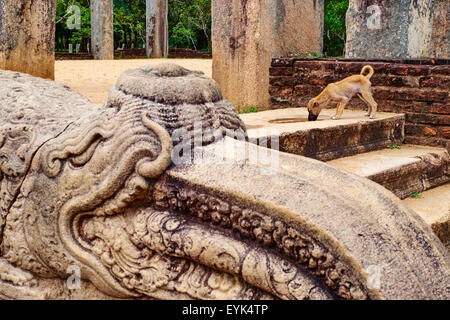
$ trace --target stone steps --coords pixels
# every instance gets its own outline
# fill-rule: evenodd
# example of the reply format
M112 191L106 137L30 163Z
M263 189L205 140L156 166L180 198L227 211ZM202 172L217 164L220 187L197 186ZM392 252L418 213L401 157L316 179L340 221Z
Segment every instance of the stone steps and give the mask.
M420 198L408 198L402 201L421 216L428 225L430 225L433 230L450 252L450 182L444 185L422 193Z
M307 110L303 108L290 108L240 115L247 127L250 141L264 146L264 139L270 147L270 136L279 136L279 151L310 157L323 161L332 166L369 179L383 186L394 193L423 218L450 251L450 174L449 167L450 159L449 152L442 148L403 144L405 116L401 114L378 113L376 120L368 120L361 111L345 110L341 120L329 120L336 110L323 110L317 122L303 122L307 117ZM407 197L414 193L421 193L418 199ZM398 145L393 148L386 147L393 144Z
M446 149L413 145L401 145L399 149L385 149L337 159L327 163L335 167L369 179L382 185L399 197L403 199L416 192L422 192L446 183L450 181L450 173L449 169L450 157Z
M393 144L401 144L404 139L404 128L405 118L403 114L385 113L378 113L376 119L370 120L364 116L364 111L345 110L341 120L330 120L331 116L335 113L334 109L323 110L317 121L307 122L308 113L306 108L288 108L241 115L247 127L250 141L264 146L264 140L268 140L268 147L271 143L270 136L279 136L279 151L305 156L323 161L328 161L371 151L383 149L387 146Z

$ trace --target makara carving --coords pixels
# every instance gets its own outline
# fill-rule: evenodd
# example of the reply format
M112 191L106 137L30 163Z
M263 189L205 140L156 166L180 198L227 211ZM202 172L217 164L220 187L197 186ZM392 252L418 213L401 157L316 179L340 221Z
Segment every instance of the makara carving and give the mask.
M224 100L216 83L202 74L169 63L126 71L112 90L107 104L99 108L61 84L13 72L0 71L0 298L69 299L73 298L94 299L125 298L130 299L336 299L449 298L449 254L433 233L414 212L402 205L394 195L370 181L339 171L317 161L272 151L278 158L276 174L268 175L262 171L263 164L249 160L249 152L268 150L246 143L245 126L230 104ZM247 156L238 161L220 151L230 146L245 151ZM81 280L77 288L67 286L70 270L78 269ZM372 286L370 270L374 265L380 269L380 286ZM173 160L192 148L193 152L184 163Z

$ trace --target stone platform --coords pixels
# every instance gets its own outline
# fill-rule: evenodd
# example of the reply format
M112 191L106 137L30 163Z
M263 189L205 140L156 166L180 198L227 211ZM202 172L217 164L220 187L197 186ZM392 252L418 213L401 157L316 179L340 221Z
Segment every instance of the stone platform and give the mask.
M245 122L250 139L260 145L262 140L267 139L270 146L270 136L279 136L280 151L305 156L323 161L328 161L339 158L376 150L383 149L390 144L402 144L404 137L404 126L405 118L403 114L385 113L378 113L376 119L370 120L364 116L364 111L345 110L340 120L331 120L331 116L335 114L335 109L323 110L317 121L307 122L308 113L306 108L289 108L261 112L250 114L242 114L241 117Z
M385 149L343 158L327 162L337 168L365 177L382 185L400 198L406 198L411 194L417 192L422 192L446 183L450 181L450 174L449 170L450 156L446 149L422 146L410 145L402 145L400 149Z
M408 198L402 201L421 216L425 221L433 230L450 252L450 183L436 188L422 193L420 198Z
M250 141L263 146L266 138L270 144L270 136L279 136L280 151L313 158L323 161L334 167L371 180L381 185L403 199L414 193L424 192L419 199L407 198L404 203L418 213L433 230L443 243L449 248L450 234L449 230L450 204L449 196L450 176L449 169L450 157L448 151L443 148L403 144L405 118L403 114L385 113L378 113L375 120L367 119L362 111L345 110L341 120L330 120L331 116L335 114L335 109L323 110L317 122L307 122L307 108L288 108L241 115L247 127ZM392 149L386 147L395 143Z

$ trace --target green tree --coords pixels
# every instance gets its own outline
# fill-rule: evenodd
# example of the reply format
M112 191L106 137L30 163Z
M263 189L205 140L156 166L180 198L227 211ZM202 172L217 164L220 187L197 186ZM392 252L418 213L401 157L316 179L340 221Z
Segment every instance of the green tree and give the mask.
M349 4L349 0L325 0L324 27L324 52L326 56L341 56L345 55L346 27L345 20L346 14Z
M123 44L128 48L132 46L136 48L145 44L146 30L146 0L114 0L114 40L117 48Z
M171 48L189 48L211 52L211 0L173 0L169 2L169 44Z
M81 45L81 50L86 52L88 43L90 42L91 33L90 24L90 0L57 0L56 13L55 47L57 51L62 51L66 49L69 43L75 46L77 43ZM73 5L80 7L81 21L80 29L69 29L67 26L67 19L70 19L74 13L68 12L68 8Z
M171 48L191 48L211 52L211 0L169 0L169 44ZM56 47L58 51L66 49L69 43L75 44L80 42L82 50L86 51L91 34L90 25L90 0L57 0ZM114 0L114 40L117 48L125 43L125 47L141 47L145 42L146 22L145 18L146 12L145 0ZM345 17L349 2L348 0L325 0L324 33L324 53L328 56L344 56L346 34ZM67 9L71 4L79 5L81 12L81 29L69 30L66 25L67 17Z

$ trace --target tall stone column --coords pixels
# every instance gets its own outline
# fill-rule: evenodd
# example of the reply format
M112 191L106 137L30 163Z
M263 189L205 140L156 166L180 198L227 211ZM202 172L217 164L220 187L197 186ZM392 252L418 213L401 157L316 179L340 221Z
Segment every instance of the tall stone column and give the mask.
M55 60L54 56L56 0L43 0L39 1L25 0L0 0L0 69L11 70L30 74L38 77L54 79L54 66Z
M213 77L219 84L225 97L236 107L242 109L248 106L256 106L261 110L269 107L269 70L272 58L293 55L304 57L315 52L322 52L323 18L324 0L212 0L213 24L212 29L213 61Z
M432 38L431 42L432 46L431 51L431 57L440 58L450 58L450 5L448 0L435 0Z
M146 0L146 40L147 56L150 58L163 58L168 56L168 50L169 46L168 41L168 0Z
M445 41L439 43L439 39L445 39L448 32L448 0L441 1L437 0L401 0L393 1L371 0L351 0L346 19L347 29L346 56L350 58L407 58L436 57L436 52L448 51L448 39L445 48L441 49L445 45Z
M114 45L113 22L113 0L91 0L91 48L95 59L104 60L110 60L114 59Z

